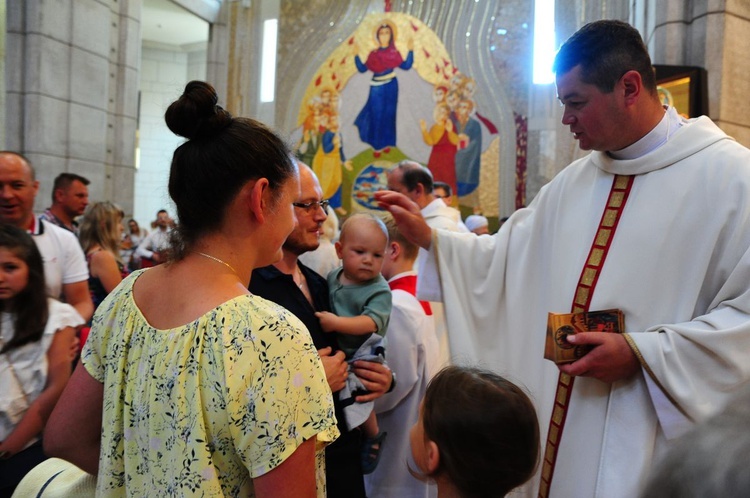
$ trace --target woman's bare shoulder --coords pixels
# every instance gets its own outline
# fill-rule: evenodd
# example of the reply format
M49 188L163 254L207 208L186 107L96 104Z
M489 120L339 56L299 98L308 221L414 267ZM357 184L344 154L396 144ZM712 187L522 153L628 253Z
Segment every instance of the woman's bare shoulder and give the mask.
M227 285L213 275L202 274L187 264L175 264L173 265L159 265L144 271L133 285L133 297L137 306L150 324L157 329L175 328L193 321L212 309L238 296L250 293L239 285L233 286Z

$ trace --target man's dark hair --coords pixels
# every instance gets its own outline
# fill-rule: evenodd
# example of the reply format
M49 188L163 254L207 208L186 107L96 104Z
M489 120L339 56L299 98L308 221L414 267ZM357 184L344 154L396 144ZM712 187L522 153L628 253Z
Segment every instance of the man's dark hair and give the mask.
M55 203L55 192L58 190L65 190L69 188L71 184L75 181L81 182L84 186L88 186L91 182L86 178L77 174L64 172L58 175L54 180L52 192L52 202Z
M440 181L435 181L433 184L433 190L436 188L442 188L445 192L448 197L452 197L453 193L450 184Z
M429 194L433 192L433 177L429 170L423 166L413 161L405 160L398 163L397 167L402 170L403 173L401 181L408 191L412 191L416 188L417 184L422 184L424 188L425 193Z
M634 70L640 74L645 88L654 95L656 91L656 79L648 51L639 32L627 23L615 20L602 20L587 24L570 37L562 46L555 57L553 71L558 75L565 74L577 66L581 66L581 78L584 83L595 85L600 91L607 93L612 92L616 83L627 71Z

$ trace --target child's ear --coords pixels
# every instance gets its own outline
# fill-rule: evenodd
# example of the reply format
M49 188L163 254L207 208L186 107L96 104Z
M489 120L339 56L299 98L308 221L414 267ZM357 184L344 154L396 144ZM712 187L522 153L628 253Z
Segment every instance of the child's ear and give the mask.
M342 246L340 242L338 240L334 245L338 259L343 259L342 254Z
M440 463L440 454L439 449L436 443L428 439L426 441L426 459L425 463L427 467L425 470L427 475L434 475L437 471L439 467Z
M391 251L390 258L392 260L396 260L401 253L401 249L400 245L396 242L391 242L389 243Z

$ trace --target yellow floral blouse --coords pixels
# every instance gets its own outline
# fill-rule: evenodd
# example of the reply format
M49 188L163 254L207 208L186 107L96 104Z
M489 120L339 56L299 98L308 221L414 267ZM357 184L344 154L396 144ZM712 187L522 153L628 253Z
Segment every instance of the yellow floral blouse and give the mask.
M318 496L325 496L323 446L338 436L332 398L319 357L304 325L287 310L256 296L243 295L227 301L191 323L168 330L155 329L148 324L133 300L132 285L143 272L139 270L123 281L99 307L81 358L88 372L104 385L102 437L96 496L162 496L243 497L254 496L252 478L263 475L285 461L303 441L317 435L318 447L317 470Z

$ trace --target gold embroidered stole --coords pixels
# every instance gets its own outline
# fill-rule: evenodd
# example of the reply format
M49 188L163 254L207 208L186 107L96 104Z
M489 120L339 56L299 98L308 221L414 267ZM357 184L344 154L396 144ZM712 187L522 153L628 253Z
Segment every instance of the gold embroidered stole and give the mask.
M571 309L573 313L588 311L601 269L603 266L623 209L633 184L634 176L616 175L613 181L609 197L587 259L582 270ZM538 498L548 498L557 456L557 452L562 436L574 382L574 378L560 371L545 449L540 486Z

